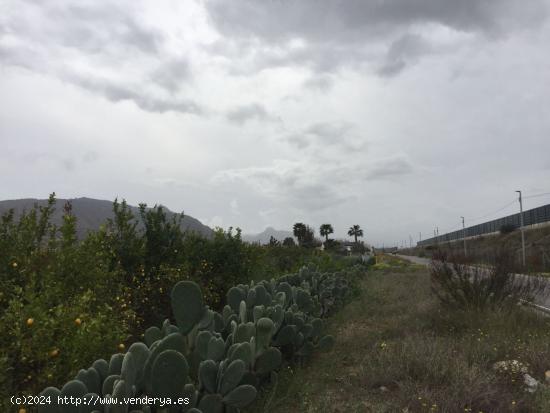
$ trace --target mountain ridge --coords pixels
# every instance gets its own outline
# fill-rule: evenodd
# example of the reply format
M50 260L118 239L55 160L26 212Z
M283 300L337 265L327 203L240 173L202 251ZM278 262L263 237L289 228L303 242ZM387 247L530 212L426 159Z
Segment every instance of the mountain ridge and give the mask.
M52 216L52 222L57 225L61 224L63 210L63 206L67 201L71 202L73 214L77 217L77 235L79 239L83 239L89 231L95 231L99 229L102 224L106 223L108 218L113 218L113 201L104 200L87 197L80 197L78 198L56 198L55 206L55 210ZM17 219L23 211L30 211L35 205L40 206L46 206L49 199L31 198L22 198L18 199L4 200L0 201L0 215L2 215L13 208ZM209 238L213 235L213 230L194 217L184 214L181 225L184 231L195 232ZM138 206L128 205L138 222L138 226L142 226ZM168 219L177 214L161 204L156 204L165 210Z
M277 230L270 226L268 226L265 230L259 233L255 234L243 234L242 239L245 241L252 243L268 244L270 240L271 236L272 236L276 239L281 242L288 237L294 238L293 232L281 230Z

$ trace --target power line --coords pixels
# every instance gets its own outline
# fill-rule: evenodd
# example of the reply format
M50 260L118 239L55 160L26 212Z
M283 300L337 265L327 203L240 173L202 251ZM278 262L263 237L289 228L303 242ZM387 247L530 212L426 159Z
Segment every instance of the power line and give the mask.
M524 197L522 198L524 199L528 199L535 198L539 197L546 196L550 195L550 192L546 192L548 193L544 193L532 195Z
M470 222L485 218L495 214L503 210L516 203L517 201L517 199L515 199L513 200L504 206L494 211L483 215L478 217L473 218L469 218L468 221Z
M503 206L491 212L478 217L472 218L468 218L468 223L471 224L471 223L484 218L494 215L499 212L509 207L518 201L515 199ZM453 232L462 228L462 226L460 223L456 225L440 232L442 232L442 234L438 236L441 236ZM539 194L536 196L541 195L541 196L544 194Z
M476 221L489 217L498 213L504 210L517 202L517 199L514 199L502 207L500 207L497 209L483 215L476 217L472 218L468 218L468 222L470 227ZM460 224L441 231L441 235L439 237L446 234L453 232L460 229L461 225ZM529 199L547 196L550 196L550 191L545 193L541 193L527 196L523 197L524 200ZM430 231L425 231L426 235L432 232Z

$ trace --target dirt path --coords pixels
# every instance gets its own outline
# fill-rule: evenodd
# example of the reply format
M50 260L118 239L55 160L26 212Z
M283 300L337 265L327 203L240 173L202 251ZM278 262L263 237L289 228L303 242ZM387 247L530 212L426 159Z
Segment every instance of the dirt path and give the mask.
M429 266L431 262L431 259L414 256L401 255L397 254L395 255L400 258L401 258L413 263L421 265Z

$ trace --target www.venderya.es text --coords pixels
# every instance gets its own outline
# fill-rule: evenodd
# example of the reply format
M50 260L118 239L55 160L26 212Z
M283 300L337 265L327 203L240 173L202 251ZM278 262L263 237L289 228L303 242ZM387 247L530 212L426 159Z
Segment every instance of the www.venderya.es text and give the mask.
M59 396L55 397L49 396L24 396L20 397L12 396L10 401L15 405L69 405L78 406L85 405L89 406L104 405L153 405L161 407L173 405L187 405L191 402L188 397L185 397L173 399L168 397L151 397L147 396L139 397L124 397L120 398L109 396L102 397L94 394L90 394L82 397L70 396Z

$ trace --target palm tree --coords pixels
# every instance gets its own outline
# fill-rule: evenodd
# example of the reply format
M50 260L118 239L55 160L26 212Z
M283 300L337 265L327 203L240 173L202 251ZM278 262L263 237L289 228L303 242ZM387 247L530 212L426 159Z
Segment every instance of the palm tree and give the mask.
M358 237L363 237L363 231L360 227L359 225L354 225L349 229L348 234L350 236L354 236L355 240L356 245L358 241L357 240Z
M331 224L322 224L320 227L320 234L321 236L325 236L326 240L327 243L328 241L328 235L334 233L334 230Z
M307 229L306 225L302 223L295 223L293 227L293 233L296 238L298 241L299 245L302 245L305 238L306 237Z

